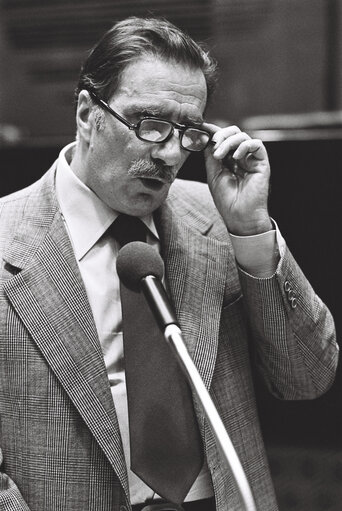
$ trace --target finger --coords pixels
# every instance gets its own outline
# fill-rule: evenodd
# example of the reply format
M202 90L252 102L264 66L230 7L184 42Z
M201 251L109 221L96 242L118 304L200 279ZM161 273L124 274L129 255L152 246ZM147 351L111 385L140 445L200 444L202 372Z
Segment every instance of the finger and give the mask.
M245 141L250 139L249 135L245 133L240 131L240 132L230 136L222 141L221 143L217 142L215 146L213 154L214 158L221 159L231 151L236 149Z
M206 122L202 122L204 123L201 125L201 129L202 128L209 131L209 132L213 134L221 129L220 127L214 124Z
M206 123L203 123L202 128L208 130L211 134L212 132L213 136L212 140L215 146L215 148L224 140L229 137L242 131L236 126L228 126L224 128L221 128L213 124L204 122Z
M250 154L257 159L260 160L267 158L267 152L265 147L261 140L257 139L248 139L241 142L234 153L233 157L238 160L244 158Z

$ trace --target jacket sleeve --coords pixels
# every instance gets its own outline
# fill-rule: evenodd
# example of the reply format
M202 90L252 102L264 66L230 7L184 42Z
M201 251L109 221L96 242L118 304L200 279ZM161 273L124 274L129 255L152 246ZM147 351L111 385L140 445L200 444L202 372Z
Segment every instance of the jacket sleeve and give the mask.
M324 393L333 384L338 360L338 350L334 323L331 313L314 291L294 259L287 246L285 245L275 274L269 278L256 278L239 269L245 305L253 341L253 350L256 355L256 363L270 391L277 397L283 399L313 399Z
M28 506L24 500L18 488L12 480L4 473L0 471L0 509L3 511L30 511ZM3 460L2 452L0 448L0 468Z

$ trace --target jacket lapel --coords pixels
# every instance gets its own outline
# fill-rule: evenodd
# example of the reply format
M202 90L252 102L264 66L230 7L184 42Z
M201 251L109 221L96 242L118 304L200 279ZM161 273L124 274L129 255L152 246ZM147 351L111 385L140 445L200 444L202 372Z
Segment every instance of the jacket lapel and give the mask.
M85 422L110 461L128 497L128 483L118 424L103 358L91 310L68 236L58 208L53 186L54 172L51 170L43 179L41 185L35 187L28 201L20 227L5 257L7 265L15 275L8 279L4 287L10 301Z
M193 211L178 197L174 195L172 201L168 200L160 209L156 218L161 239L165 264L166 278L170 293L188 350L205 384L209 388L211 383L217 354L221 311L227 277L228 260L230 255L228 245L213 238L205 236L213 225L212 221L197 211L194 217Z

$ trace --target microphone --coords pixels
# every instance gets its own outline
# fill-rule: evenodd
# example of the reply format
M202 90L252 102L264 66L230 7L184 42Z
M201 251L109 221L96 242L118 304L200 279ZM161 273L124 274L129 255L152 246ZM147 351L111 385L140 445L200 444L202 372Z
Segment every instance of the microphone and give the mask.
M137 291L141 289L160 328L163 332L167 326L173 324L179 326L173 307L170 302L162 282L164 270L164 265L161 257L157 251L151 246L146 243L138 241L134 241L125 245L119 252L116 265L118 276L125 286L132 290Z

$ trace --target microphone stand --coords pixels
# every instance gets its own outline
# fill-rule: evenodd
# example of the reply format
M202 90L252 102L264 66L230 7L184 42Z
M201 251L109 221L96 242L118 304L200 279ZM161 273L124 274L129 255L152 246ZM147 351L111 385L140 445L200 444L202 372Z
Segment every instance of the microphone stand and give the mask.
M225 428L223 423L198 371L189 354L183 339L180 328L176 324L171 324L166 327L164 334L165 339L169 343L179 362L189 382L201 405L202 410L210 426L220 452L222 457L222 460L230 470L234 478L244 504L246 511L256 511L254 499L247 479L236 452Z
M141 287L147 301L159 324L164 332L164 336L166 340L170 345L184 373L200 404L203 412L211 428L224 463L231 472L234 478L246 511L257 511L253 496L245 474L239 459L222 421L198 371L189 354L185 344L172 307L167 298L165 290L158 280L154 276L150 275L145 277L141 280Z

